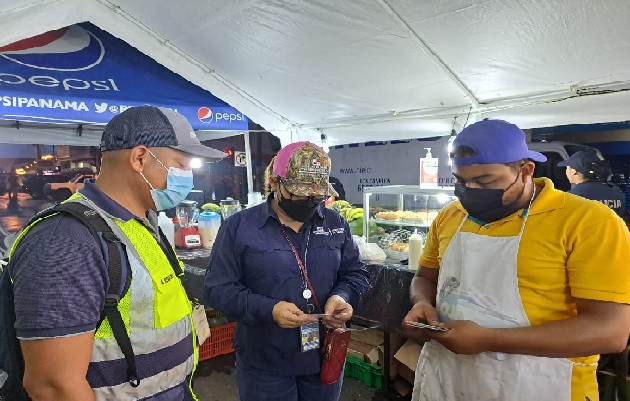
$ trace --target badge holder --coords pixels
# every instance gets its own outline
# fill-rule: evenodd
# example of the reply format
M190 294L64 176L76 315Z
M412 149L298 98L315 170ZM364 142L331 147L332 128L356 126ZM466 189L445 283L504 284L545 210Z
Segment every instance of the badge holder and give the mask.
M192 317L196 332L198 340L199 345L201 345L209 338L211 333L204 306L195 300L193 303L193 308Z
M306 352L320 348L320 339L319 322L313 322L300 327L301 345L301 351ZM310 301L312 294L309 289L305 289L302 294L306 301L306 313L308 314L312 313L315 309L314 305L310 303Z
M302 275L303 283L303 289L302 296L306 301L306 313L311 315L315 310L315 306L311 303L311 299L314 295L314 290L310 282L306 268L294 245L281 224L280 227L294 254ZM301 351L306 352L320 348L320 328L319 321L307 324L300 327L300 337ZM318 308L323 313L320 305L315 295L314 301ZM309 236L306 241L306 246L308 249L308 243L310 235L310 230L308 230Z
M320 343L319 322L314 322L300 327L301 343L301 351L306 352L320 348Z

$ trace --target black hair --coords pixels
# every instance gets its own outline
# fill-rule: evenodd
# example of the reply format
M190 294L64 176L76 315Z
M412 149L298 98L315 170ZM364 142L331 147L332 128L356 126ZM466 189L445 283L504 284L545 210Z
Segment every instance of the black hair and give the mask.
M273 191L271 185L271 177L273 177L273 168L275 160L275 156L269 164L265 170L264 175L264 194L265 196L269 196Z
M531 160L529 158L525 158L514 162L506 163L504 164L507 166L511 168L515 171L519 171L523 165L529 161Z
M586 171L582 173L587 180L592 181L603 183L607 182L608 178L611 174L611 170L610 163L606 160L600 160L596 162L592 162L588 163L585 167Z
M478 153L472 148L468 146L460 145L453 149L449 156L451 158L469 158L478 156Z

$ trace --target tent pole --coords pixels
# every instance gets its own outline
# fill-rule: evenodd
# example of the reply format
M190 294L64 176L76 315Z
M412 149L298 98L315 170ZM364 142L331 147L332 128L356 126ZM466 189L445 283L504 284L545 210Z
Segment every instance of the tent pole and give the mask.
M245 148L246 160L247 178L248 194L253 192L253 182L252 169L251 150L249 132L243 132L244 138Z

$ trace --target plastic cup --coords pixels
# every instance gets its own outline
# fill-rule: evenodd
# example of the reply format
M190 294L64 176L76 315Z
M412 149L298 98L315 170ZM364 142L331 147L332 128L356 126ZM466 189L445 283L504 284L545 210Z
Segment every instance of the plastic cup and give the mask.
M198 217L198 229L201 241L202 247L206 249L211 249L214 243L221 224L221 217L218 213L206 211L199 214Z

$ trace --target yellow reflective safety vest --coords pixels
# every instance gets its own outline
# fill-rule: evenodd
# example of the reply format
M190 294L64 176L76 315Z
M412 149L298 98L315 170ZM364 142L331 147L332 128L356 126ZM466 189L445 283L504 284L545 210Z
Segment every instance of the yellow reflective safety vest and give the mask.
M152 231L141 222L135 219L124 221L109 215L81 194L74 194L67 202L81 202L99 213L125 246L131 277L128 291L120 301L118 307L133 347L140 384L134 388L127 380L127 363L106 318L97 329L91 358L86 377L95 394L97 400L197 400L192 390L192 377L198 361L198 343L192 316L192 307L180 278L175 276L174 270ZM27 232L42 219L33 222L22 231L12 247L11 255Z

